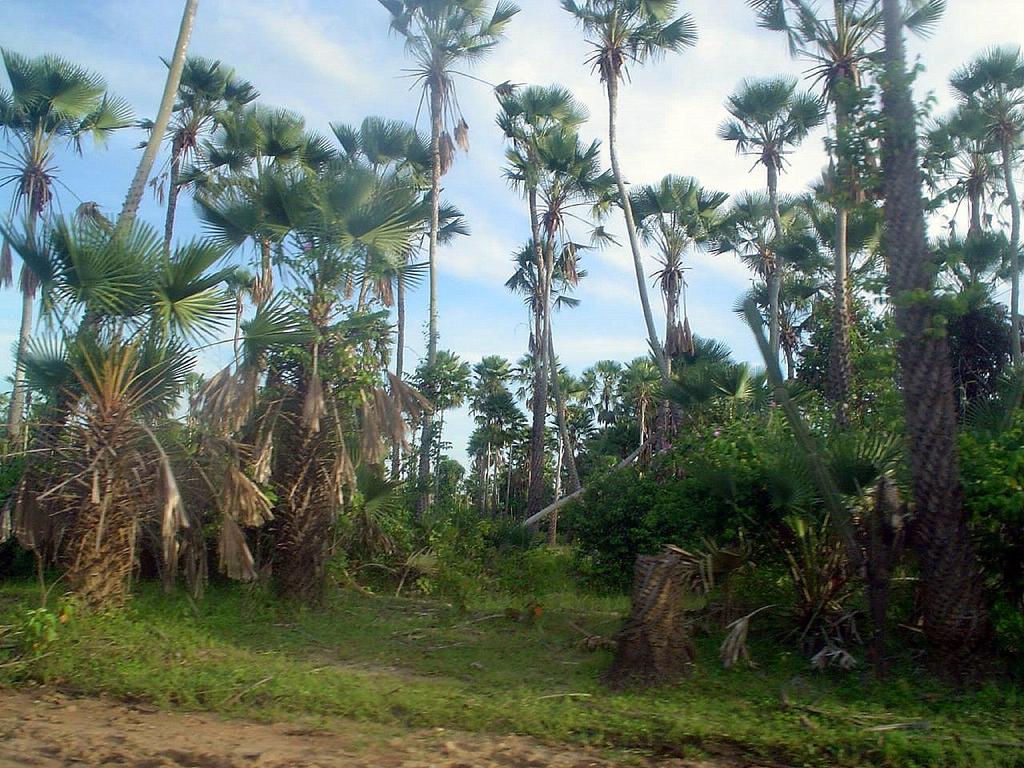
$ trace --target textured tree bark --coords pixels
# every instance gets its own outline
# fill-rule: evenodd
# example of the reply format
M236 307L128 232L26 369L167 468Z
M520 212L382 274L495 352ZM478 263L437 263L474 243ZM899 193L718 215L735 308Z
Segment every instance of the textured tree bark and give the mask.
M533 357L534 363L532 417L530 445L529 483L527 497L527 513L532 516L542 508L544 491L544 478L545 448L544 444L548 399L548 384L546 342L546 314L549 303L547 285L546 248L542 244L537 202L536 188L531 188L528 193L529 211L534 252L535 266L537 274L533 307L534 316L533 341Z
M396 340L396 359L395 376L400 380L404 377L404 355L406 314L404 285L402 280L398 280L396 288L397 323ZM396 481L400 478L401 472L402 445L396 444L392 447L391 466L391 478Z
M915 113L903 49L901 2L884 0L886 69L883 90L884 138L885 244L889 259L891 297L894 303L896 326L901 335L898 352L903 386L904 409L915 512L915 543L920 558L925 636L930 649L930 663L937 672L946 676L972 672L980 660L989 631L980 571L967 530L956 443L956 417L947 337L935 331L933 314L925 297L932 294L934 283L927 240L915 132Z
M1022 362L1020 301L1020 281L1021 261L1020 257L1021 219L1021 210L1013 174L1012 160L1013 152L1009 141L1004 140L1002 151L1002 165L1008 200L1011 211L1011 235L1010 239L1011 267L1011 352L1014 365L1019 367Z
M767 176L769 197L775 233L774 256L771 270L768 276L769 302L769 345L774 355L778 358L780 347L780 310L779 306L781 289L782 266L778 253L778 242L782 239L783 230L778 197L778 170L772 160L767 166Z
M658 555L639 555L635 566L630 616L616 636L617 647L612 665L607 674L608 682L615 687L663 683L681 677L695 658L695 649L688 635L684 622L683 600L685 589L684 561L679 553L670 548Z
M182 149L181 138L176 135L172 142L171 159L168 182L167 205L165 221L164 247L166 254L170 254L178 199Z

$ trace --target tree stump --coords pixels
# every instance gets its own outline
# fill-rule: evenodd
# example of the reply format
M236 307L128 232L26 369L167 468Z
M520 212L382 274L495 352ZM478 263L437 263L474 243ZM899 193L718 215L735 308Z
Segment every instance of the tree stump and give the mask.
M635 564L630 616L615 637L617 647L612 665L607 674L607 681L615 687L662 683L681 677L695 657L695 650L684 625L683 602L686 582L686 561L680 552L673 549L667 549L659 555L639 555Z

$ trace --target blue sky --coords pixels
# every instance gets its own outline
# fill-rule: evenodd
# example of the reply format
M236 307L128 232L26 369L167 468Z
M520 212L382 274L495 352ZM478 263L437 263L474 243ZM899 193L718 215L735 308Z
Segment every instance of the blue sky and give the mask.
M419 99L402 70L407 66L400 41L388 33L388 15L375 0L201 0L190 52L225 61L259 88L262 102L303 113L310 128L329 134L329 122L357 123L368 114L415 120ZM619 130L622 166L630 182L647 184L670 172L698 177L704 185L732 193L763 186L763 176L714 134L725 115L723 100L745 76L801 73L806 64L789 59L783 36L757 28L744 0L690 0L679 4L696 19L701 37L695 49L634 71L621 97ZM473 145L444 180L446 196L466 213L473 235L441 251L439 293L441 344L474 363L484 354L502 354L514 360L525 351L529 330L524 306L502 286L511 271L510 254L529 232L523 203L501 178L503 143L494 123L495 102L486 85L464 78L457 87ZM57 53L105 75L111 89L128 100L139 117L155 114L166 71L159 57L171 54L180 18L181 2L109 0L4 0L0 5L0 45L26 54ZM519 0L522 10L509 27L507 41L471 74L487 81L566 85L590 108L591 120L581 131L586 137L603 138L607 116L602 89L583 63L588 51L580 32L555 0ZM559 358L576 372L602 358L626 360L647 352L629 251L615 246L586 256L588 276L578 293L580 308L557 315L555 329ZM1022 0L949 0L948 14L932 39L910 41L911 54L920 55L927 70L918 82L919 93L935 92L942 112L953 104L944 82L948 72L988 45L1021 42L1024 14ZM735 259L698 254L690 262L688 304L693 331L728 342L739 358L756 359L749 333L731 311L736 299L750 284L749 274ZM94 201L112 215L119 207L137 162L140 133L129 131L79 158L65 151L59 158L59 206L70 214L82 199ZM825 161L820 133L807 140L782 180L783 191L798 192L818 174ZM0 376L10 376L19 315L19 296L0 290ZM425 349L421 331L426 315L426 295L411 295L407 357L415 360ZM445 419L455 458L461 459L472 422L464 410ZM190 202L181 204L177 234L184 239L200 233ZM162 225L163 209L149 194L140 215ZM201 364L211 372L225 362L227 350L208 353ZM8 211L9 189L0 190L0 210ZM609 229L622 234L621 224L613 220Z

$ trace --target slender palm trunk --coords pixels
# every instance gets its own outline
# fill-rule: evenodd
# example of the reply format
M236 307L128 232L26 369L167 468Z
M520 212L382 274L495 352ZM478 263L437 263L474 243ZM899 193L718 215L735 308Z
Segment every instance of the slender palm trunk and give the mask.
M431 369L436 361L438 344L437 265L441 171L440 143L443 126L443 102L440 84L432 83L429 90L431 121L431 193L430 197L431 211L428 252L429 272L428 345L427 363ZM419 520L430 505L430 441L426 439L432 426L432 413L424 414L424 438L419 456L418 477L419 494L416 506L416 515Z
M8 421L8 434L12 440L20 437L24 420L27 397L27 387L25 363L32 331L37 280L29 268L23 264L20 279L20 285L22 297L22 309L16 356L13 389L9 406ZM28 215L26 225L28 238L34 241L38 218L41 212L36 202L34 188L30 185Z
M119 237L130 227L137 213L145 187L169 123L186 58L186 54L193 28L199 0L186 0L181 23L163 94L151 134L128 192L123 208L116 224L115 235Z
M169 254L171 249L179 190L182 143L181 137L176 135L172 142L171 160L169 172L164 242L165 253Z
M569 493L575 492L580 489L580 483L573 445L567 428L566 409L565 402L558 376L553 340L553 334L549 323L547 338L547 353L551 375L551 384L556 406L558 426L563 455L563 465L566 469Z
M618 82L617 76L613 74L606 82L609 110L609 151L612 168L625 218L627 233L634 264L639 294L650 346L663 381L667 382L671 378L665 354L657 333L648 293L641 253L633 214L618 158L616 137Z
M988 626L979 568L967 530L956 443L956 417L947 337L933 332L933 313L927 300L910 296L931 296L934 286L921 191L921 174L916 151L915 114L903 50L902 11L900 0L884 0L886 51L886 74L883 92L885 220L885 243L889 255L891 288L897 327L901 334L899 351L913 493L917 511L916 536L922 572L924 628L934 667L944 673L971 671L984 647Z
M832 334L830 350L829 381L829 395L835 406L836 420L837 426L844 427L848 424L852 373L850 357L850 318L847 291L848 276L847 245L847 210L842 204L835 208L836 220L833 281Z
M533 340L533 357L534 363L532 417L530 441L530 479L527 496L527 515L533 515L543 507L545 450L544 441L547 414L548 384L546 345L546 316L549 302L547 284L547 248L542 244L537 201L537 191L532 187L528 192L528 200L535 264L537 274L533 307L534 317Z
M782 237L783 230L778 197L778 170L774 162L770 160L767 165L768 191L775 233L775 241L773 245L773 259L767 281L769 294L769 344L773 355L778 358L780 347L780 310L779 306L781 289L782 266L778 251L778 247Z
M1010 303L1011 325L1011 349L1014 366L1020 366L1022 362L1020 302L1020 283L1021 261L1020 253L1021 223L1021 212L1019 199L1014 180L1012 163L1013 153L1009 140L1004 140L1002 151L1002 166L1011 214L1010 254L1011 260L1011 299Z
M405 323L406 319L405 296L404 281L398 278L396 289L397 327L396 331L395 372L396 379L402 380L404 372ZM392 447L391 466L391 475L393 480L397 480L400 476L401 472L402 446L399 442Z

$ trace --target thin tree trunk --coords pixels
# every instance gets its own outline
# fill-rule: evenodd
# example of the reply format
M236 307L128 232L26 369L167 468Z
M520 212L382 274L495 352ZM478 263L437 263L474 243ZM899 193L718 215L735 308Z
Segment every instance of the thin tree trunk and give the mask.
M182 141L180 136L176 135L173 140L172 147L168 187L164 242L165 253L169 254L171 249L179 190L179 185L181 161Z
M431 121L431 192L430 199L431 211L428 252L429 273L428 344L427 364L432 369L436 362L438 343L437 278L437 262L441 173L440 145L443 122L443 104L442 95L438 85L432 83L429 90ZM425 440L421 448L418 472L419 495L416 506L416 518L420 520L430 504L430 443ZM432 422L432 414L428 412L424 417L424 434Z
M844 427L848 424L852 371L850 360L850 321L847 298L847 220L848 212L842 204L835 208L836 218L832 320L832 336L830 348L829 395L835 406L836 420L837 426Z
M968 201L970 212L970 223L968 231L968 237L972 237L982 234L982 228L981 208L982 204L982 190L978 187L973 187L970 191Z
M23 424L26 401L27 387L25 362L32 329L35 298L35 291L25 291L23 287L21 321L19 332L13 389L11 397L8 424L9 436L14 439L20 436ZM23 286L26 280L35 280L31 275L23 275L22 280ZM22 271L28 270L28 266L23 266Z
M646 279L633 213L619 164L616 137L618 80L614 74L606 81L609 110L609 151L612 168L625 218L627 234L633 259L641 304L651 349L663 381L668 383L670 375L665 353L657 334L647 288Z
M169 124L186 58L186 54L193 28L199 0L186 0L181 23L162 98L154 125L115 228L115 236L120 237L132 225L141 202L143 192Z
M1012 149L1008 141L1004 141L1002 149L1002 164L1004 177L1011 214L1010 256L1011 260L1011 299L1010 303L1011 325L1011 347L1012 359L1015 366L1020 366L1022 362L1020 310L1020 280L1021 262L1020 258L1021 216L1020 204L1013 176L1012 157Z
M396 359L395 374L396 378L401 380L404 372L405 323L406 319L405 296L404 283L400 278L397 282L396 293L397 323L395 361ZM397 480L400 476L401 470L402 446L399 442L392 447L391 466L391 475L393 480Z
M967 530L956 443L956 417L947 337L933 332L933 315L928 300L909 296L931 296L935 285L927 239L915 134L915 112L904 56L900 0L884 0L886 67L883 93L885 224L885 243L889 255L891 289L897 327L901 334L898 350L903 384L904 412L909 444L908 454L916 512L916 537L922 573L924 629L933 667L944 674L968 672L977 667L989 631L980 572Z
M783 234L783 230L778 197L778 170L772 161L767 166L768 191L775 232L775 241L773 245L773 262L768 276L769 304L769 343L772 354L778 357L780 346L780 314L779 307L781 288L782 265L778 252L778 246Z
M530 441L530 479L527 496L527 511L531 516L543 508L544 478L543 468L545 460L544 440L547 414L547 393L548 380L546 360L546 327L545 318L548 305L546 249L542 244L537 202L537 193L534 187L528 191L529 212L537 276L536 293L533 304L534 320L533 336L534 340L533 358L534 364L532 418Z
M558 377L554 347L552 330L549 323L547 343L547 351L551 373L551 385L556 404L558 427L564 455L563 463L566 469L570 494L580 489L580 484L573 446L567 427L565 402Z

